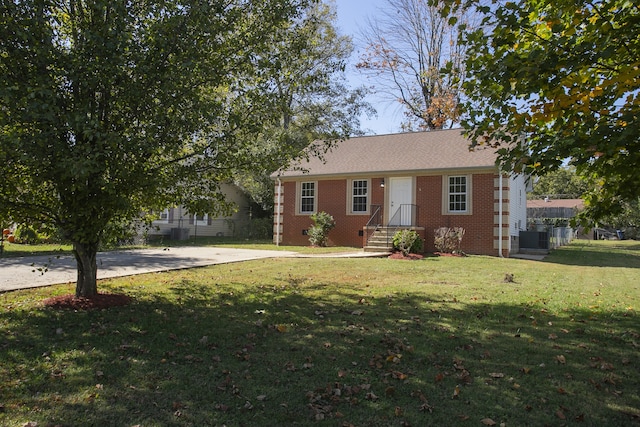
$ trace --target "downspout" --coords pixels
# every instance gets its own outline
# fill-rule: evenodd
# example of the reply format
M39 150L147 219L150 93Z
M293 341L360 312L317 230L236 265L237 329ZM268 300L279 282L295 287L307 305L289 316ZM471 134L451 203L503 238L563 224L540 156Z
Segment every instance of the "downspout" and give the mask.
M503 259L503 181L502 172L499 168L499 231L499 241L498 245L499 253L499 257Z
M281 212L281 204L280 206L281 192L282 184L280 179L281 178L277 177L278 188L277 193L277 200L276 204L277 208L276 221L276 247L280 246L279 245L280 239Z

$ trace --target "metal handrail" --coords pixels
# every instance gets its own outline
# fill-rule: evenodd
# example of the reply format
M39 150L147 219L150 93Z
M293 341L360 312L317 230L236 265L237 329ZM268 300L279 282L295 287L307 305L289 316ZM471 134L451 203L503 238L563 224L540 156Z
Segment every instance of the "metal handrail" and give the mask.
M416 224L418 216L418 206L413 204L403 204L399 206L399 207L390 219L386 227L394 227L391 231L387 233L387 246L389 244L395 234L400 228L410 227L414 227L418 224ZM409 209L410 225L403 225L401 219L404 218L407 213L407 209Z
M365 232L365 242L368 243L370 239L373 235L382 225L382 205L370 205L370 211L374 211L364 228ZM370 226L375 226L373 233L372 232L370 236L368 232Z

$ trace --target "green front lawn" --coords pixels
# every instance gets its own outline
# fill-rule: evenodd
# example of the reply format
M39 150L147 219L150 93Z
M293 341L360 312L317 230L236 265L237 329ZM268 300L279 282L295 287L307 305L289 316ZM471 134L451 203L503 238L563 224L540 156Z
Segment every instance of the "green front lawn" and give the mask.
M58 311L42 307L44 297L72 292L74 286L60 286L0 294L0 425L21 426L30 421L42 426L272 426L295 425L325 426L530 425L634 425L640 421L640 317L640 246L635 242L578 242L556 251L543 262L485 257L430 257L417 261L378 259L271 259L101 281L100 291L126 293L135 299L130 306L87 312Z

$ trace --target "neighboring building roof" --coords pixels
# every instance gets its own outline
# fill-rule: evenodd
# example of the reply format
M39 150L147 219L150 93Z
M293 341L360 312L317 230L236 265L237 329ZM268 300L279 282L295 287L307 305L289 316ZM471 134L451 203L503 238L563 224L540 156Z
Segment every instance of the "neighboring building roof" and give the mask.
M584 206L584 201L581 199L539 199L535 200L527 200L527 208L563 208L582 209Z
M275 172L271 177L330 176L355 175L359 174L437 171L468 169L489 169L495 167L497 156L494 149L479 147L470 152L470 142L463 134L461 129L445 130L358 137L354 137L339 143L329 152L324 155L324 162L316 157L311 157L307 163L304 159L297 168L291 167L287 170Z

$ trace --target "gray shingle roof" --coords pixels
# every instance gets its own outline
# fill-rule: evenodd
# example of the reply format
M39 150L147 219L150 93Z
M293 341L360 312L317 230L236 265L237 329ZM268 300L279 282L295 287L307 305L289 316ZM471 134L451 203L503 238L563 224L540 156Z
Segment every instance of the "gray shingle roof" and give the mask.
M479 147L470 152L470 141L464 137L460 129L357 137L351 138L340 143L324 156L326 163L316 157L310 158L309 162L302 160L299 167L309 172L306 172L292 168L274 173L271 177L328 176L353 175L379 173L387 174L446 171L452 169L487 169L495 167L496 158L495 149Z

